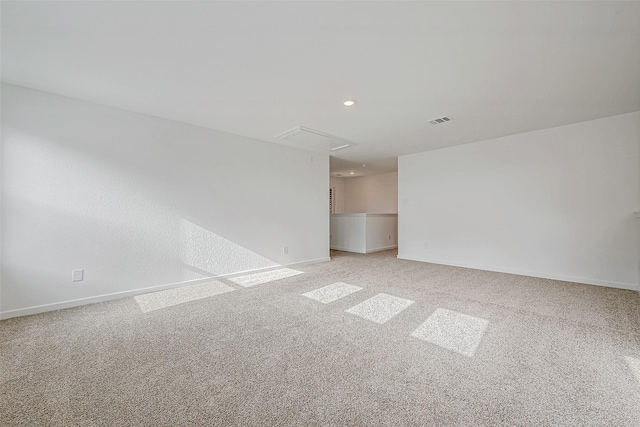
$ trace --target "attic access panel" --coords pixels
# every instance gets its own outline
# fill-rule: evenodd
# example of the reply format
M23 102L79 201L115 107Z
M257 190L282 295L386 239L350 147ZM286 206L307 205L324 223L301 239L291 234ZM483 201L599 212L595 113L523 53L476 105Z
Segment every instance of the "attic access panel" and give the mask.
M287 140L294 143L301 148L306 149L310 149L322 151L335 151L356 145L354 142L329 134L302 126L298 126L275 136L275 138Z

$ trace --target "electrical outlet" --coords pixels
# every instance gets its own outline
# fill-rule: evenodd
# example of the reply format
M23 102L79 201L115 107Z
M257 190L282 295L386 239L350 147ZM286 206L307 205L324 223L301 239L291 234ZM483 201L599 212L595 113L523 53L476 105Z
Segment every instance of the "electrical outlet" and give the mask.
M288 247L284 246L286 247L283 247L283 254L288 254Z
M72 270L72 281L74 282L79 281L83 281L83 270L81 269L77 270Z

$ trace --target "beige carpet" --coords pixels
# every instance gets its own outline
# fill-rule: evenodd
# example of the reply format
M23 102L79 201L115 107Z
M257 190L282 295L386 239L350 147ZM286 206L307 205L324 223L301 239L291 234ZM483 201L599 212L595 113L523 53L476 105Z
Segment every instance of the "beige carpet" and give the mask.
M203 285L157 294L2 321L0 325L0 426L74 425L85 426L132 426L371 425L640 426L640 298L636 292L399 260L393 250L365 256L335 252L332 262Z

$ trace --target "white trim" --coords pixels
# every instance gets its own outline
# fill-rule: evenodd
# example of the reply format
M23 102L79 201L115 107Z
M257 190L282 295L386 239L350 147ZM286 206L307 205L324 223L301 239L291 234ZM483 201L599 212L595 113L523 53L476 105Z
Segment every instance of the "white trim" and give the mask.
M365 253L370 253L382 251L398 248L398 245L393 245L389 246L372 249L367 250Z
M530 271L497 267L462 263L433 259L424 258L422 259L414 257L402 256L399 254L396 258L405 260L422 262L445 265L489 271L541 278L584 284L638 291L638 285L630 283L617 282L571 276Z
M332 213L331 216L338 217L396 217L399 215L396 213Z
M333 246L329 249L334 250L356 253L365 254L376 252L398 248L398 245L391 245L393 246L389 246L362 251L349 248L333 247Z
M333 250L337 250L346 252L350 252L364 254L367 252L365 251L358 250L351 248L341 247L331 246L330 249Z
M271 271L282 268L289 268L311 264L330 261L332 259L328 257L283 265L279 265L265 268L254 269L186 281L163 285L154 286L112 293L66 301L41 305L1 312L0 313L0 320L16 317L75 307L78 306L114 300L148 293L202 283L217 279L230 278L252 273Z

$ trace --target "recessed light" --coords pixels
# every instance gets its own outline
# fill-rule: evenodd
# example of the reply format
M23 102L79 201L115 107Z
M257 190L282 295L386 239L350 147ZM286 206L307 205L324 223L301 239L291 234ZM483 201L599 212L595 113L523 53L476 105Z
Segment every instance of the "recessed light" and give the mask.
M362 167L366 167L366 164L362 164Z
M348 99L343 102L343 105L349 107L353 106L356 102L356 100L354 99Z
M350 172L350 175L354 175L356 173L354 172Z

